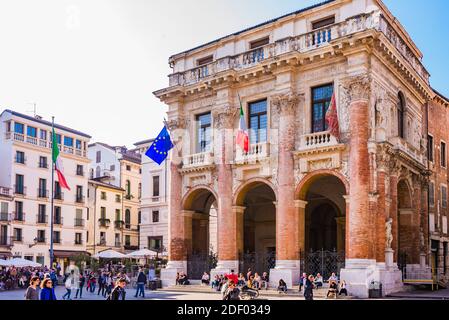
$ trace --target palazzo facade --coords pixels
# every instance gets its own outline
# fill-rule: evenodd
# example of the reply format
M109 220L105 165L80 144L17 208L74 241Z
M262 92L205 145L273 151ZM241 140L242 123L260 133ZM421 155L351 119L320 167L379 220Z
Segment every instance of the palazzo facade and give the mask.
M402 253L406 253L406 267L424 272L431 264L428 212L428 189L429 175L427 142L428 130L426 109L439 96L429 85L429 75L422 63L422 55L405 30L380 0L331 0L287 15L173 56L169 59L173 72L169 77L169 87L155 92L156 96L168 106L168 125L176 146L170 155L169 200L169 263L162 276L165 285L173 284L177 272L183 271L197 277L193 257L209 254L211 238L216 236L218 261L211 274L228 272L232 269L246 274L248 266L258 273L269 271L273 286L282 278L291 286L298 283L300 272L309 270L307 257L316 252L333 257L333 267L348 284L350 294L366 298L371 281L382 281L385 294L402 289L402 278L400 269ZM330 134L324 118L334 93L336 98L341 135L340 140ZM239 126L240 100L249 131L250 141L249 153L242 152L235 142ZM209 231L214 211L218 225L216 235ZM391 238L385 227L392 218Z

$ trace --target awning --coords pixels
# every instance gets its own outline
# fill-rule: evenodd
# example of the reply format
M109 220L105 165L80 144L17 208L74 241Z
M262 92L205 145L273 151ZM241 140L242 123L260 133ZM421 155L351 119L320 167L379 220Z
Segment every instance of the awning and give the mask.
M81 251L70 251L58 250L54 250L54 252L53 253L55 258L70 258L81 255L91 255L87 252Z
M12 253L10 252L0 252L0 259L4 258L8 258L12 257Z

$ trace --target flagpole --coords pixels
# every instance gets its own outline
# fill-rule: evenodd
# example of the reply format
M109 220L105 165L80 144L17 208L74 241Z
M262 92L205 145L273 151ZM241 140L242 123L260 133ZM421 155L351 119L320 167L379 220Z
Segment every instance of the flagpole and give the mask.
M52 179L51 186L51 206L50 227L50 269L54 268L53 267L54 258L53 243L53 234L54 222L53 218L54 214L54 175L55 165L54 161L53 152L52 153L52 176L51 181ZM54 128L54 115L52 118L52 151L54 147L54 144L58 141L54 141L54 134L53 136Z

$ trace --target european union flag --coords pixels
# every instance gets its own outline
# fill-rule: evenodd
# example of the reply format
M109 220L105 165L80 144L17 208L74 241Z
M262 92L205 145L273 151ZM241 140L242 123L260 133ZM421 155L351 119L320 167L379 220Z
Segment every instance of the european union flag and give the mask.
M169 134L165 125L163 129L150 148L147 150L146 155L160 165L163 163L168 156L168 152L174 147Z

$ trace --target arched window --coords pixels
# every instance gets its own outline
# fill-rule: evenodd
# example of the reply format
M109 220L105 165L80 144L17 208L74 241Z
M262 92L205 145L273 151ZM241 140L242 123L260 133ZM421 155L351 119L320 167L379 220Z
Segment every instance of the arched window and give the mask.
M398 136L404 139L405 139L405 119L406 105L404 93L400 92L398 94L399 101L398 108Z

